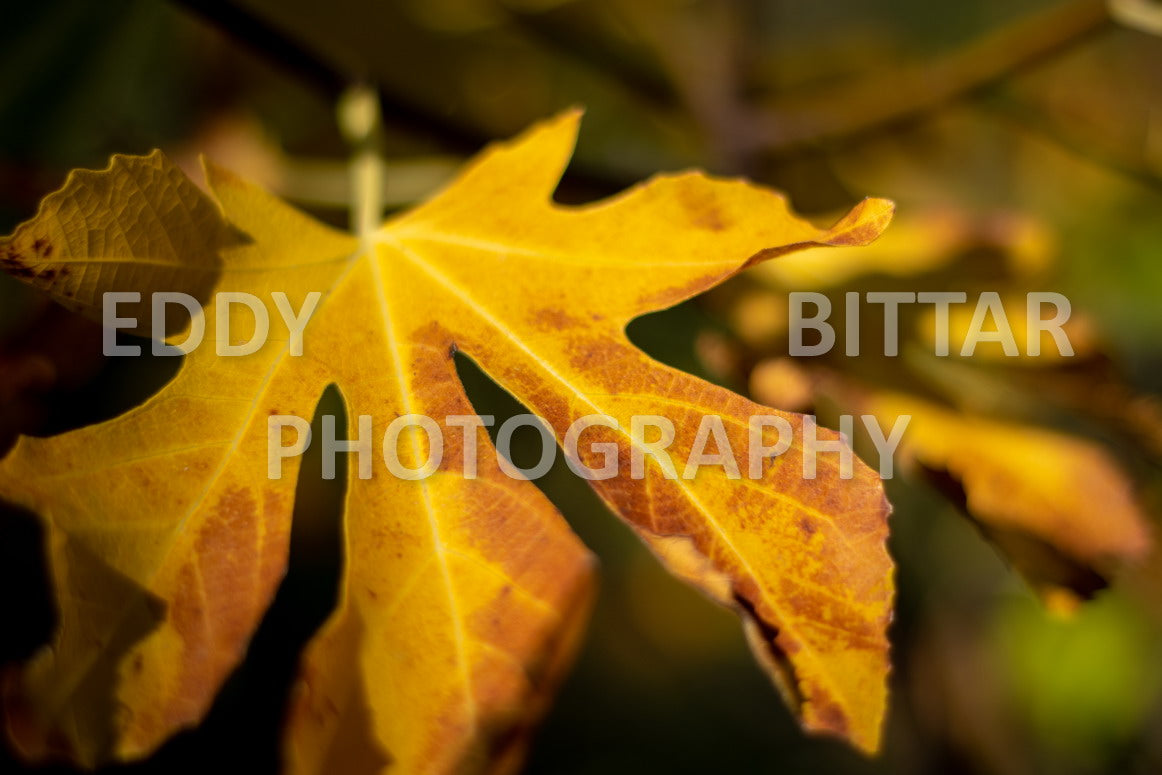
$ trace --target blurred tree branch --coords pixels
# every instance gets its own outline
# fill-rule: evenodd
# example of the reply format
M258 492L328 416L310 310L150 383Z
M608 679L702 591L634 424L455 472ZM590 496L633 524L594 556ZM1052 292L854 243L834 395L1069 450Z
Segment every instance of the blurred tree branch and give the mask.
M775 156L788 155L810 146L849 140L917 117L1024 70L1108 27L1110 19L1105 0L1073 0L1027 17L937 59L886 69L868 78L829 89L817 89L808 94L774 101L756 112L749 134L751 151Z
M175 0L179 4L189 9L245 47L255 51L288 70L331 100L335 100L353 82L369 79L366 73L342 72L326 63L312 51L308 45L287 35L267 19L230 0ZM384 109L394 121L406 129L415 129L434 136L446 147L463 152L474 151L490 139L476 128L464 125L396 95L386 93L380 88L380 96Z
M1099 145L1089 138L1082 138L1068 126L1034 106L1013 96L987 102L985 108L999 118L1008 122L1018 129L1035 135L1092 164L1100 166L1155 189L1162 190L1162 171L1144 154L1135 154L1132 149L1108 142Z
M1150 0L1108 0L1110 12L1113 18L1119 23L1142 32L1162 37L1162 6Z
M658 62L672 84L675 91L702 131L714 166L730 172L747 173L748 159L746 135L752 109L744 102L742 54L746 41L746 26L739 3L692 4L668 15L666 1L623 0L616 6Z
M605 37L600 24L577 25L568 12L536 13L500 6L511 23L567 56L597 64L605 76L621 81L648 104L670 104L677 96L701 128L708 143L709 161L724 169L746 172L757 158L781 159L829 149L922 117L958 99L979 93L1115 26L1106 0L1070 0L1030 15L934 59L886 67L860 79L825 88L773 98L757 106L742 99L738 60L730 53L741 39L740 19L724 9L683 7L661 27L649 22L660 17L654 3L614 5L650 52L644 61ZM178 0L249 47L284 66L332 99L350 82L371 77L372 73L344 72L304 41L281 29L273 19L232 0ZM432 137L448 148L465 152L493 139L488 131L461 113L443 112L380 83L379 90L388 117L399 127ZM1097 163L1156 186L1162 178L1151 165L1117 148L1093 148L1036 113L1035 108L1007 103L985 107ZM597 191L613 191L626 183L613 171L572 170L570 178ZM678 53L705 47L715 56L684 64ZM646 63L650 57L661 67L658 73Z
M175 0L176 4L183 6L237 42L239 46L254 51L276 65L283 67L332 102L353 82L365 82L375 86L386 118L397 128L433 139L443 147L457 154L470 154L495 138L482 128L464 119L463 114L446 113L388 88L370 72L349 71L335 65L312 48L310 44L285 31L259 11L253 11L232 0ZM630 182L610 175L604 170L580 169L575 165L570 168L569 179L580 187L602 193L618 191Z
M671 108L678 99L674 84L636 49L612 39L607 29L589 13L578 13L575 4L566 3L558 8L530 10L518 4L501 0L497 4L507 20L558 54L564 55L585 66L603 74L629 88L637 97L661 108Z

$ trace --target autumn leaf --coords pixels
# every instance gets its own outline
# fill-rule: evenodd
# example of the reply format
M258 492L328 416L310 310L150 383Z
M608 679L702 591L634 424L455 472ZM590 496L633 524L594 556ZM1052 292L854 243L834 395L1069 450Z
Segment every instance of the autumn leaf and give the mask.
M882 430L905 423L897 454L899 464L909 472L918 473L944 493L1004 555L1048 606L1064 614L1072 611L1081 600L1106 587L1119 570L1144 560L1152 544L1148 521L1135 494L1132 480L1101 445L1083 438L1026 423L990 418L977 412L959 411L907 393L874 388L832 370L801 368L785 357L759 362L751 373L750 392L773 405L809 408L821 399L835 403L845 411L873 416Z
M1041 326L1039 353L1030 349L1030 293L1053 287L1051 270L1056 257L1055 239L1044 223L1012 212L982 214L942 207L905 218L871 249L845 252L841 261L829 265L825 252L814 248L756 268L748 275L758 281L729 307L730 325L749 352L735 353L735 360L753 364L746 376L752 397L772 406L802 411L833 404L842 412L874 415L884 430L907 418L898 457L903 464L935 484L968 517L1050 606L1064 611L1108 585L1118 572L1143 560L1152 542L1130 470L1101 444L1059 427L1101 428L1103 434L1122 432L1148 456L1157 457L1159 430L1157 403L1132 389L1116 371L1091 317L1071 304L1055 332ZM906 288L913 291L965 289L967 303L950 305L940 338L933 304L901 304L895 356L886 353L883 317L848 319L843 309L850 294ZM837 346L820 358L787 358L789 293L798 290L825 290L831 300ZM969 355L960 354L978 326L985 291L996 298L985 324L1009 341L975 342ZM845 356L846 337L853 328L862 338L859 356Z
M1023 294L1013 293L999 297L999 308L1005 322L1004 330L1012 335L1012 344L1016 344L1015 350L1010 343L1006 353L1006 343L998 341L977 343L971 357L982 362L989 361L1020 366L1046 368L1062 365L1075 358L1079 360L1092 356L1097 348L1093 322L1080 312L1072 312L1060 327L1060 332L1069 348L1062 353L1049 330L1040 330L1038 351L1035 355L1031 354L1024 334L1034 322L1029 319L1027 301ZM948 329L950 342L966 342L973 328L975 309L970 305L957 305L949 310ZM936 316L934 310L926 309L918 322L917 336L931 352L936 348Z
M549 425L559 443L576 420L592 413L613 416L621 429L594 427L591 436L620 450L618 475L591 484L673 572L739 613L756 654L809 730L843 736L865 751L877 749L885 706L892 567L885 548L887 506L878 476L859 461L849 481L824 457L816 479L803 478L802 416L770 410L652 360L629 343L624 327L635 317L690 298L753 263L810 245L855 245L874 240L890 219L891 203L867 199L828 231L793 216L782 196L752 184L691 173L660 176L612 199L581 207L554 205L551 197L572 152L580 116L572 111L482 153L437 197L356 238L325 227L223 169L208 166L209 200L162 156L117 157L103 173L78 172L0 247L4 268L81 312L97 316L104 292L186 292L205 302L208 327L224 312L231 345L249 341L257 324L248 309L220 308L219 293L284 294L292 311L322 295L303 337L273 319L270 344L242 357L220 357L209 343L225 335L214 326L171 383L145 404L109 422L46 439L22 438L0 465L0 493L43 517L60 622L54 641L5 683L5 713L11 738L32 759L56 753L86 764L145 756L177 729L197 723L243 652L285 569L298 458L285 459L281 478L268 477L268 417L310 417L324 388L337 384L352 420L338 438L379 438L396 417L474 415L454 368L453 352L465 353ZM592 593L592 558L534 484L505 474L483 426L447 435L438 471L414 482L351 463L345 507L345 568L338 607L305 652L285 738L291 772L442 772L510 767L576 647ZM724 466L703 468L694 479L667 478L658 459L647 457L644 479L631 478L630 461L643 442L626 434L634 415L666 415L677 427L671 455L686 459L703 415L721 415L734 450L746 450L748 417L775 414L791 424L796 442L756 480L729 480ZM401 463L415 470L433 452L425 434L401 436ZM480 452L474 479L464 469L463 446L473 439ZM167 323L170 344L184 342L183 321ZM583 450L580 462L598 468L600 459ZM137 330L149 332L152 322L143 311Z
M903 460L929 474L935 482L953 490L956 499L1051 605L1071 607L1070 592L1087 596L1106 585L1113 572L1126 562L1143 559L1151 544L1146 521L1136 501L1130 482L1101 446L1068 435L1034 427L994 421L945 409L911 396L885 393L868 396L856 404L877 417L883 427L891 427L902 414L910 418L901 449Z

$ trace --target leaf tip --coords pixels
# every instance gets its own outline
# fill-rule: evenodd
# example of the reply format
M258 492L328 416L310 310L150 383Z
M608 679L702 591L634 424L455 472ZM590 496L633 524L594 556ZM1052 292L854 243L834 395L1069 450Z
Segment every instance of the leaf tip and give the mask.
M198 161L203 173L203 177L210 191L215 192L225 186L239 182L240 178L235 173L213 161L205 154L198 154Z
M567 149L570 155L575 147L580 128L580 124L586 109L580 105L573 105L552 116L534 124L517 138L514 144L522 144L526 141L539 139Z
M548 123L555 123L560 122L575 125L579 124L586 112L586 108L583 104L575 103L562 110L552 117L547 120Z
M861 246L869 244L880 236L892 220L895 210L895 203L888 199L869 197L861 201L833 226L819 241L822 244L839 247L844 246Z

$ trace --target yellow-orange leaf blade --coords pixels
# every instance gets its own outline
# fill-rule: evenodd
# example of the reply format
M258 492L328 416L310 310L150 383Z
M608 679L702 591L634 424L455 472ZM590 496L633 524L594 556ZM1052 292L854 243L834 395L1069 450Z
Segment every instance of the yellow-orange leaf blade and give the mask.
M594 484L607 503L672 567L699 570L679 573L745 617L760 659L778 663L808 728L840 734L869 750L876 748L885 705L886 631L892 594L891 565L885 549L887 507L877 476L861 464L850 483L823 461L818 479L805 480L797 445L760 481L731 481L718 469L703 470L694 481L669 480L654 466L640 483L630 478L631 445L625 432L633 415L669 416L680 431L672 449L675 460L685 460L703 415L722 414L735 451L745 452L747 420L756 414L781 414L802 438L801 417L769 410L650 360L626 340L623 326L635 316L673 304L717 283L755 261L810 244L860 244L876 237L891 216L891 203L868 199L828 232L793 216L781 195L742 181L712 179L697 173L662 176L611 199L582 207L554 206L550 197L574 143L577 116L567 114L483 155L440 196L388 224L379 233L381 262L390 270L390 307L417 315L407 328L437 318L436 349L456 346L474 358L498 381L552 425L560 441L578 418L595 413L615 418L623 431L594 437L620 445L622 468L618 477ZM479 206L503 199L505 207Z
M901 415L910 418L900 450L905 459L961 489L966 510L1008 554L1015 565L1051 602L1063 601L1062 593L1093 594L1119 566L1142 558L1151 545L1146 519L1136 501L1129 478L1102 448L1094 443L1049 430L986 419L948 410L909 396L887 393L867 397L860 406L878 417L882 427L891 427Z
M283 479L267 478L267 416L286 413L308 418L327 383L338 385L353 421L345 434L378 444L388 423L406 413L443 417L473 413L456 376L451 353L460 348L550 424L559 439L582 414L606 413L627 429L633 414L669 415L679 430L671 454L682 461L703 415L720 415L736 452L745 456L747 419L754 414L778 414L795 428L796 443L757 480L733 480L711 467L689 480L669 479L651 462L642 481L627 475L634 444L622 430L607 437L622 451L621 474L596 488L674 572L741 613L758 656L771 669L808 728L844 736L866 751L877 748L886 699L887 628L892 596L891 564L885 549L887 505L877 476L857 461L854 480L841 480L834 460L821 460L817 479L802 477L802 417L772 411L650 360L627 341L623 327L633 317L691 297L754 262L808 245L856 245L876 237L891 216L890 203L868 199L829 231L794 217L781 196L757 186L691 174L660 177L611 200L580 208L556 206L550 196L574 146L578 115L569 113L484 153L443 194L358 241L313 222L255 187L211 166L207 173L224 217L209 223L189 218L159 233L212 258L215 291L285 292L296 310L311 291L322 294L299 357L288 354L288 332L273 325L271 341L252 356L221 358L206 346L189 355L175 380L141 408L99 426L44 440L23 439L0 465L0 493L38 511L50 529L50 556L63 624L54 641L10 684L6 709L10 730L29 753L59 750L85 763L142 755L177 728L197 721L241 655L284 567L296 464L288 460ZM395 478L375 462L366 478L352 462L345 509L345 566L341 600L332 618L307 650L287 732L288 765L295 772L459 771L518 761L519 745L571 655L591 592L591 560L563 520L531 483L503 475L485 431L475 431L480 452L477 477L463 477L456 431L448 430L440 469L419 482ZM130 251L128 272L93 271L87 292L93 300L106 290L197 290L188 273L158 278L156 264ZM186 182L144 188L144 201L185 206ZM429 451L422 435L404 435L399 453L413 469ZM97 228L127 228L96 199L80 210L97 213ZM249 339L254 322L236 311L230 317L232 341ZM123 165L157 165L157 180L172 181L173 172L159 156Z

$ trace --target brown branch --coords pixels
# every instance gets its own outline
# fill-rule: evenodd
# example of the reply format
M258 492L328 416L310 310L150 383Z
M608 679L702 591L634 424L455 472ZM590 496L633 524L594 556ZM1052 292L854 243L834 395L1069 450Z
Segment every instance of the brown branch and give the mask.
M956 99L980 90L1029 67L1107 27L1110 19L1105 0L1073 0L1031 15L937 59L888 69L868 78L773 103L755 113L747 140L751 152L782 156L813 146L847 140L921 116Z
M1090 164L1104 168L1157 191L1162 191L1162 171L1153 167L1147 158L1114 144L1108 143L1097 144L1090 139L1080 137L1065 124L1055 120L1037 107L1012 96L1003 99L987 101L983 107L998 119L1007 122L1014 128L1031 134Z
M443 112L392 89L374 77L374 72L349 72L332 63L308 42L281 28L267 15L258 10L250 10L232 0L172 0L178 5L199 17L239 47L252 51L285 70L328 99L336 99L345 87L355 81L367 81L376 87L387 119L393 127L428 137L448 151L465 155L472 153L495 138L483 128L463 117ZM613 193L632 183L633 179L609 170L583 167L574 163L567 172L567 180L596 197Z

